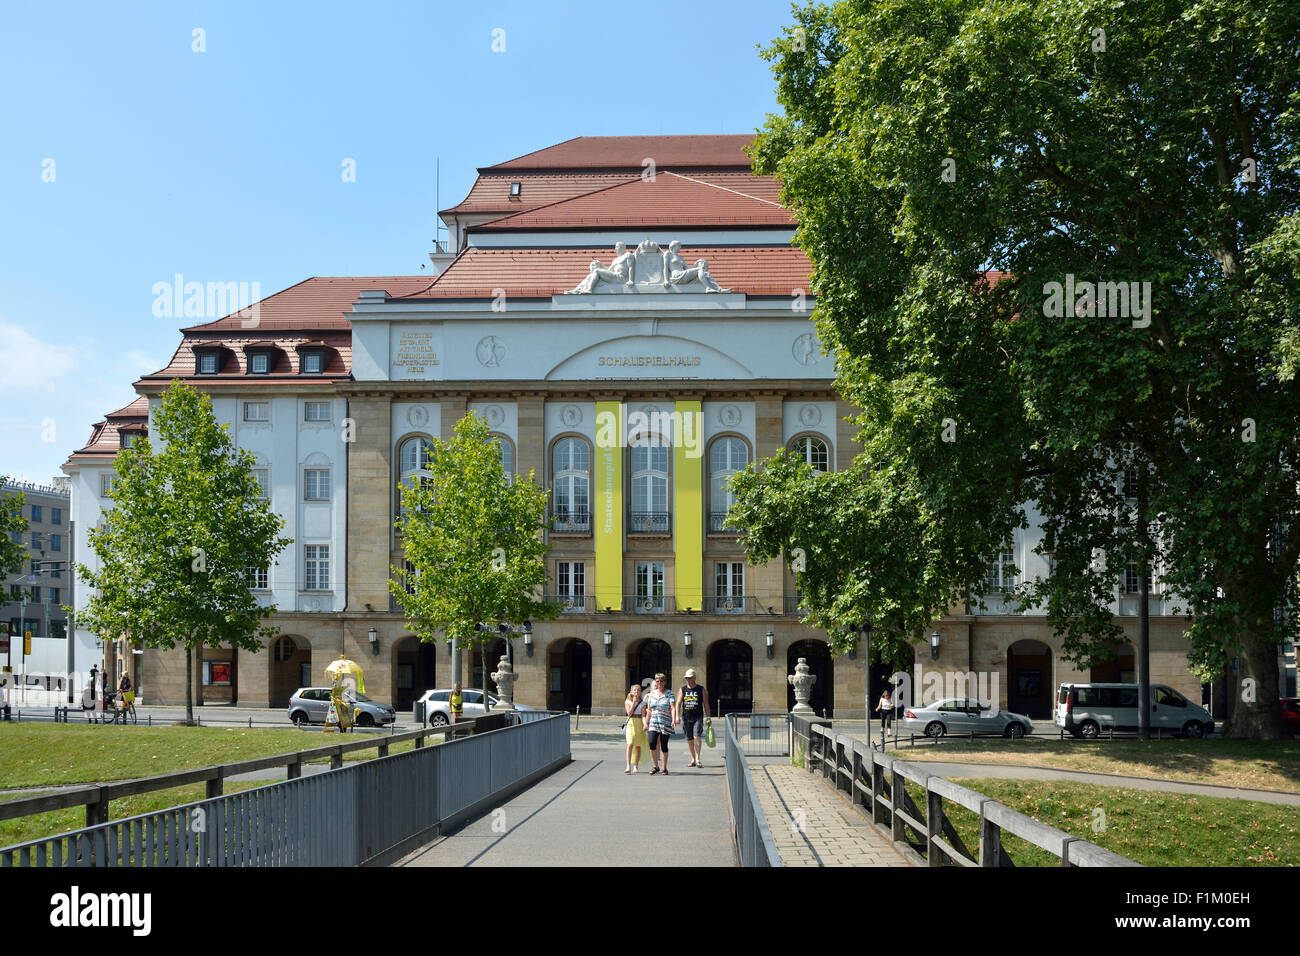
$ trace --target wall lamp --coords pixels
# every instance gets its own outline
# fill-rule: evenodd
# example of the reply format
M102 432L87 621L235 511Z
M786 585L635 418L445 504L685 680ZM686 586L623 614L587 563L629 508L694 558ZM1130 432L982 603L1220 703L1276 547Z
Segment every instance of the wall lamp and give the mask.
M774 635L772 631L768 630L765 635L766 655L768 659L772 659L774 655Z
M609 629L605 629L603 636L603 643L606 657L608 658L612 657L612 643L613 637L612 633Z
M940 636L938 632L934 630L930 637L931 659L937 659L939 655L939 648Z
M376 628L372 626L368 631L368 637L372 652L376 657L380 652Z
M533 645L533 638L531 630L526 630L523 637L527 657L532 657L534 652Z
M693 653L692 648L692 635L689 630L684 632L683 639L685 650L685 654L687 658L691 658Z

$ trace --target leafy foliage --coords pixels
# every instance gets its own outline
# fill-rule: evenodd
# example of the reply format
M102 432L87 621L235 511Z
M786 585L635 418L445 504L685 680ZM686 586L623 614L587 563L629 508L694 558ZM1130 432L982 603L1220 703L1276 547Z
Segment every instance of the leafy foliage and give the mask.
M978 568L1037 510L1053 572L1018 593L1022 606L1041 603L1075 661L1112 655L1119 633L1110 611L1119 577L1132 559L1155 568L1187 618L1193 664L1206 679L1236 656L1264 702L1277 699L1276 644L1293 632L1300 539L1296 513L1300 414L1293 377L1300 352L1298 80L1296 7L1231 0L861 0L796 9L797 26L763 52L775 69L783 115L771 116L753 148L756 170L777 175L800 222L797 240L813 259L818 336L839 358L838 390L860 407L864 453L849 476L796 480L781 471L748 479L746 521L773 519L773 497L820 499L826 510L803 514L801 527L751 526L751 541L808 550L806 586L831 598L823 614L846 624L869 617L907 630L978 579ZM1049 288L1069 277L1080 283L1151 283L1146 308L1098 308L1100 299L1048 306ZM1277 715L1263 706L1242 708L1240 730L1273 734ZM1122 473L1133 466L1144 476L1139 502L1120 494ZM898 509L887 518L845 512Z
M20 541L14 541L12 536L16 533L21 536L28 529L28 523L23 514L25 496L21 493L14 493L0 496L0 577L6 577L17 573L22 570L28 553ZM7 476L0 476L0 487L9 481Z
M500 450L481 417L471 414L457 423L453 437L448 441L433 440L420 467L427 475L401 488L402 517L396 522L405 555L415 571L393 567L388 587L403 609L410 627L422 641L436 641L438 633L464 647L490 640L496 635L475 632L476 624L549 619L558 616L559 606L536 598L546 582L545 555L548 549L540 534L546 510L547 492L534 484L532 472L513 481L505 474Z

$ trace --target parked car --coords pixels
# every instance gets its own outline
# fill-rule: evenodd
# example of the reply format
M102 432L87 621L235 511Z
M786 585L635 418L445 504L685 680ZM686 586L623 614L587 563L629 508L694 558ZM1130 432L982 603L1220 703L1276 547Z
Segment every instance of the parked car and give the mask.
M938 738L950 733L999 734L1006 737L1019 738L1033 732L1031 717L996 709L972 699L951 698L937 701L923 706L913 705L905 708L901 730L911 733L923 733L928 737Z
M432 726L444 726L450 722L450 708L449 701L451 689L427 690L413 706L413 717L418 724L424 714L424 722ZM468 718L482 716L485 712L482 690L477 688L467 688L462 690L463 702L463 717ZM536 707L515 703L515 709L519 711L538 711ZM499 701L496 696L488 694L488 709L495 707Z
M1137 731L1139 724L1138 701L1138 685L1117 683L1062 683L1058 689L1055 723L1076 737L1093 738L1104 730ZM1186 737L1201 738L1214 732L1214 721L1210 713L1175 690L1164 685L1151 684L1151 728L1175 731Z
M290 719L297 725L308 723L324 723L329 710L331 689L326 687L308 687L299 689L290 699L288 710ZM356 726L367 727L392 723L397 719L394 708L375 701L360 692L347 691L344 699L350 700L357 710Z
M1280 702L1283 724L1283 730L1284 734L1295 736L1300 734L1300 698L1284 698Z

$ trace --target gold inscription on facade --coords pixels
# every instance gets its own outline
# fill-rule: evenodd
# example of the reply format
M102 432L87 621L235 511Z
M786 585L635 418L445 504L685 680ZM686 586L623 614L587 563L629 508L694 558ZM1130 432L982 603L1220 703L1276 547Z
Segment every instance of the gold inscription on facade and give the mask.
M610 367L651 366L698 366L702 363L700 356L670 355L642 355L632 356L599 356L597 365Z
M433 346L433 332L400 332L395 353L392 363L395 371L400 369L408 376L425 375L427 369L440 365L439 360Z

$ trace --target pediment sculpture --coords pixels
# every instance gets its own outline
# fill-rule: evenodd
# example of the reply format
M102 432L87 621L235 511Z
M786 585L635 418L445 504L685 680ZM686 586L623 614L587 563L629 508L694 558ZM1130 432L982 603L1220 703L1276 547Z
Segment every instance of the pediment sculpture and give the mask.
M677 292L706 293L729 293L730 289L722 289L710 273L707 260L701 257L690 265L681 254L681 243L675 240L665 249L646 238L631 253L624 242L615 243L615 257L607 268L601 260L591 260L587 277L566 294L621 294Z

